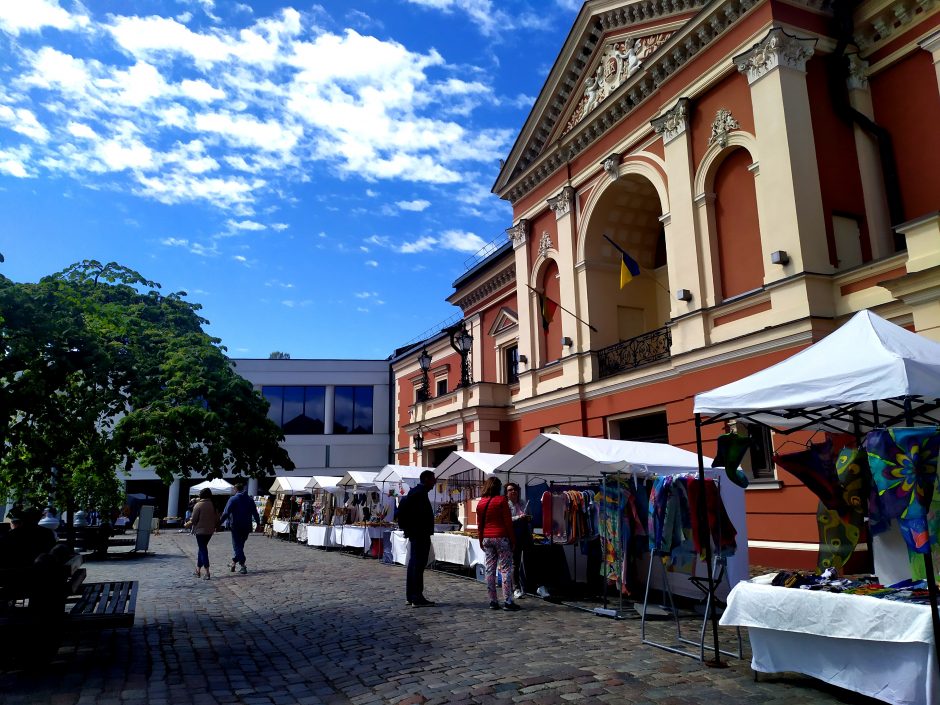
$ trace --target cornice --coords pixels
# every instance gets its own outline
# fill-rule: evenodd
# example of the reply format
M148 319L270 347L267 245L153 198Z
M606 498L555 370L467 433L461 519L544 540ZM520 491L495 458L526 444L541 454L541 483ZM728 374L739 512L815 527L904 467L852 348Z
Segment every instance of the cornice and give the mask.
M708 4L695 0L675 0L685 11L702 7L701 12L675 33L647 59L642 67L628 78L601 104L572 130L549 149L545 149L546 140L554 133L555 123L563 113L574 90L580 83L581 74L592 64L582 59L578 68L565 75L566 91L558 93L547 108L537 131L541 140L530 137L524 153L518 157L512 177L496 184L499 194L513 203L529 193L562 166L589 148L612 128L659 90L660 86L687 63L735 25L740 18L763 0L727 0ZM804 0L794 3L821 12L827 12L832 0ZM608 12L623 23L625 11L633 18L636 5ZM641 5L671 5L670 0L652 1ZM600 38L592 34L591 52L600 42ZM600 27L607 31L602 20ZM618 26L629 26L629 21Z
M457 299L452 302L464 311L487 298L515 281L516 272L514 263L509 266L495 273L490 277L475 287L468 293Z

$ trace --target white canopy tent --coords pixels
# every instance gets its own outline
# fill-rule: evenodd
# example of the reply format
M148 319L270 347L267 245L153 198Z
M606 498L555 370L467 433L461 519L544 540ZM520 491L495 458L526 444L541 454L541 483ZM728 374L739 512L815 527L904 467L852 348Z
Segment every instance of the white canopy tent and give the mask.
M913 414L923 423L938 423L937 400L940 396L940 344L891 323L867 310L863 310L830 335L782 362L724 386L696 395L693 412L707 417L730 414L780 429L818 427L838 431L853 430L853 421L857 418L862 428L901 422L904 417L904 398L911 400ZM881 407L875 412L874 401Z
M418 483L421 473L427 470L432 470L434 469L420 466L411 466L390 464L383 467L381 471L375 477L374 481L375 485L407 484L413 487Z
M629 473L667 475L699 472L699 461L696 453L666 444L568 436L557 434L540 434L516 454L496 468L495 473L505 480L518 476L541 479L547 483L572 484L585 481L600 481L605 474ZM728 559L727 572L730 586L748 578L748 559L745 502L743 488L729 481L719 482L722 501L737 534L737 552ZM688 581L670 576L670 584L675 592L692 596L701 595L694 587L687 585ZM718 478L722 472L709 469L707 475ZM711 458L704 458L705 465L710 466Z
M311 490L305 486L311 478L309 476L305 477L295 477L277 476L269 491L270 494L296 495L310 494Z
M307 482L305 487L312 491L321 490L335 493L343 490L338 484L342 478L338 476L312 476Z
M352 470L345 473L336 484L340 487L347 490L366 490L377 489L375 479L378 474L377 472Z
M439 481L467 473L471 478L481 482L494 472L496 468L510 459L512 455L466 451L453 451L436 470L436 479Z
M190 496L197 495L204 489L209 489L213 495L231 495L235 493L235 486L221 478L210 480L206 480L191 487L189 491Z

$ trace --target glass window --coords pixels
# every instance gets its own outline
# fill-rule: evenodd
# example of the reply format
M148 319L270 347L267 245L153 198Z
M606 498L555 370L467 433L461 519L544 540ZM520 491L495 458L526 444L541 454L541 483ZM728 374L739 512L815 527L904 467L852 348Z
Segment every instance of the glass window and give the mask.
M511 346L505 350L505 369L506 373L505 382L511 384L518 382L518 366L519 362L518 357L518 346Z
M754 480L774 480L774 472L772 436L769 427L757 424L747 424L747 429L750 440L750 469Z
M278 386L264 386L262 389L262 395L269 403L268 417L280 428L282 424L282 387Z
M271 386L262 388L262 393L270 405L268 417L278 425L286 434L297 435L316 435L324 433L325 405L325 387L319 386Z
M436 381L437 396L447 395L448 391L448 381L446 377Z
M333 433L338 434L371 434L373 430L373 387L345 387L337 386L335 390L334 403L334 424Z

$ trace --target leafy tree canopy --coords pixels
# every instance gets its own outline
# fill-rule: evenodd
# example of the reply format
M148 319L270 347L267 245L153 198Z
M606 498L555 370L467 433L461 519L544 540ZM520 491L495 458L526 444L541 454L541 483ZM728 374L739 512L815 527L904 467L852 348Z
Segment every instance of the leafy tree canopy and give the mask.
M274 351L269 354L269 359L277 360L286 359L290 359L290 354L286 352Z
M268 404L248 382L235 373L220 341L202 330L207 321L199 315L200 305L186 301L184 292L161 295L160 285L121 265L87 260L35 283L16 283L0 275L0 493L36 503L51 495L62 505L71 499L78 505L113 507L120 500L119 470L129 471L135 461L154 470L164 482L194 474L212 478L233 472L250 477L273 475L276 467L293 469L293 464L281 444L283 433L266 416Z

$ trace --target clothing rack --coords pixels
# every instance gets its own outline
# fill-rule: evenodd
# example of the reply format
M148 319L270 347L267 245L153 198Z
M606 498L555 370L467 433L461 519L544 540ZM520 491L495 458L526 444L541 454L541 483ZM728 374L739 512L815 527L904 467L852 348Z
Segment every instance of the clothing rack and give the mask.
M549 491L557 490L561 492L572 490L580 491L585 490L589 490L600 485L596 481L592 482L576 483L558 484L553 480L548 483ZM578 551L575 547L573 551L572 572L572 583L577 585ZM577 544L579 545L593 537L582 537L577 540ZM552 532L549 537L550 541L550 545L555 545L554 536ZM574 541L560 545L570 545L575 546Z

